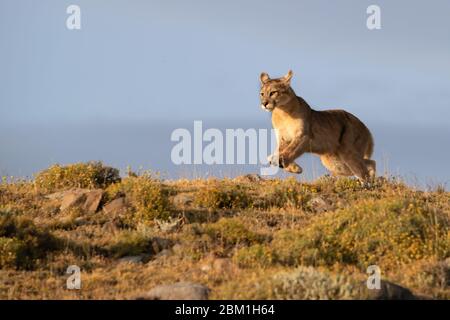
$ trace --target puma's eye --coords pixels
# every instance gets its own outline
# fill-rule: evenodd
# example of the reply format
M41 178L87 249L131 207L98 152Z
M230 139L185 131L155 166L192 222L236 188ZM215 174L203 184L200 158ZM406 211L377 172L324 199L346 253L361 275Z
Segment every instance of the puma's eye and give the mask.
M275 95L277 92L278 94L278 91L274 91L270 93L270 95L271 97Z
M264 93L262 92L259 94L262 96L264 96Z

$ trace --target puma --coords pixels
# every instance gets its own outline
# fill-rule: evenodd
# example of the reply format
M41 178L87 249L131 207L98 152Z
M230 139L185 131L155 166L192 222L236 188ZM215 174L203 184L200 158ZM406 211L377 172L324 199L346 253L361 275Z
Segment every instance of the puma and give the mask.
M272 113L272 124L275 129L278 147L278 151L269 157L269 162L280 167L289 172L300 174L304 170L294 161L305 153L311 153L319 155L323 164L334 176L355 176L363 180L374 178L376 173L376 162L371 159L374 147L374 143L372 135L364 123L355 116L343 110L330 110L320 111L312 109L305 100L297 96L290 84L294 72L290 71L282 78L271 79L267 73L260 74L261 87L260 94L261 106L264 110Z

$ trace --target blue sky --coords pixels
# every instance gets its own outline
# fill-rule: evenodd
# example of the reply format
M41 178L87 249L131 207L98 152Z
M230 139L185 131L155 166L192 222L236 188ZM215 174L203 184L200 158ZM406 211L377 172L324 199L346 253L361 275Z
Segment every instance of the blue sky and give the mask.
M360 117L375 133L377 161L387 156L396 172L442 181L450 180L446 165L450 159L450 19L450 2L344 0L340 1L193 1L55 0L1 0L0 6L0 174L29 175L55 162L63 163L99 159L122 168L129 164L176 172L170 164L170 131L179 127L191 128L193 120L204 120L205 126L242 127L270 127L270 117L258 108L259 72L264 71L279 77L289 69L294 70L293 89L316 109L343 108ZM66 8L71 4L80 5L82 30L71 31L66 28ZM382 29L370 31L366 27L366 7L371 4L380 5Z

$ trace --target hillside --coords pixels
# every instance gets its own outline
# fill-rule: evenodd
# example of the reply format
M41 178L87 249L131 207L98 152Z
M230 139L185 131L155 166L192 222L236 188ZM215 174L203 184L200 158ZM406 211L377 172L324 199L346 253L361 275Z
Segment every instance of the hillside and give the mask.
M293 179L265 179L252 175L231 179L208 179L167 181L147 172L137 174L132 172L121 178L117 170L98 163L83 163L66 166L54 166L40 173L31 181L4 179L0 186L0 299L133 299L143 295L157 285L190 282L203 285L210 289L209 299L350 299L375 297L364 286L369 265L378 265L383 279L409 289L417 298L450 299L450 193L441 188L431 191L416 190L393 178L380 178L368 187L353 179L324 177L311 183L302 183ZM81 290L66 290L67 267L75 264L81 268Z

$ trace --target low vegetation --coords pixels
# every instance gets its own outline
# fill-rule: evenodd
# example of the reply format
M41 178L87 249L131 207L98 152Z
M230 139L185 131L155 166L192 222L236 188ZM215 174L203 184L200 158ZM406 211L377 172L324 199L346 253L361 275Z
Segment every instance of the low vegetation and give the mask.
M414 189L393 178L379 178L368 187L354 179L323 177L313 182L301 182L294 179L263 179L253 176L245 176L234 179L163 180L153 173L130 173L124 177L119 177L119 171L97 161L64 166L56 165L39 173L31 181L3 179L0 185L0 299L104 299L108 298L131 299L160 284L187 281L204 284L210 288L212 299L350 299L365 298L361 293L361 285L367 278L367 266L378 265L383 279L408 288L418 297L450 299L450 193L441 188L426 191ZM75 201L70 207L61 206L66 193L74 189L103 191L98 206L90 211ZM67 268L70 264L80 266L82 274L82 290L66 290Z
M60 242L50 233L47 230L36 227L32 221L22 217L16 217L4 212L0 212L0 267L3 268L13 267L11 268L30 270L35 268L39 260L46 258L47 253L57 250L60 246Z
M88 188L92 189L97 188L104 188L113 183L120 181L119 170L105 166L100 162L91 162L87 163L79 163L65 166L55 165L43 171L36 175L34 183L38 189L47 192L58 191L73 188Z
M126 196L128 201L132 208L130 215L128 217L128 222L135 225L141 223L149 223L156 219L166 219L170 217L171 205L168 197L169 191L167 187L156 178L147 173L145 173L141 176L133 176L125 178L122 181L112 184L106 189L107 193L107 198L111 200L122 196Z

